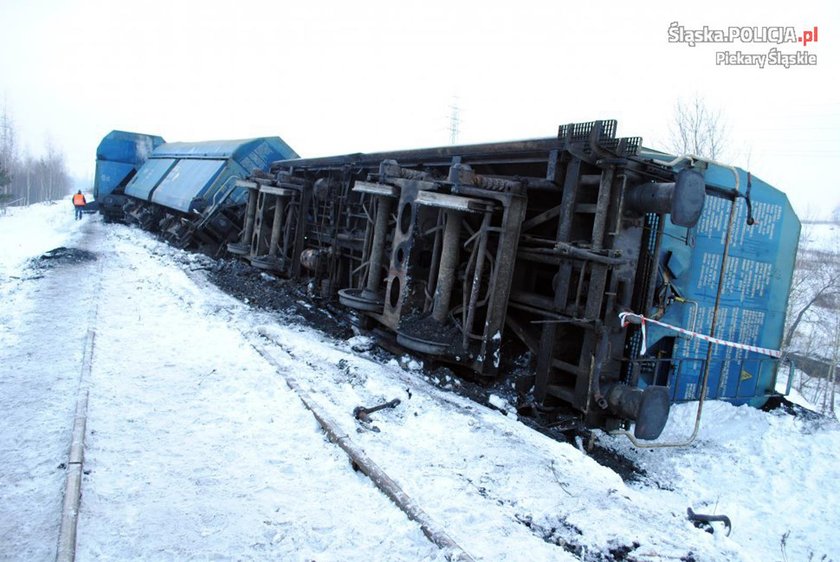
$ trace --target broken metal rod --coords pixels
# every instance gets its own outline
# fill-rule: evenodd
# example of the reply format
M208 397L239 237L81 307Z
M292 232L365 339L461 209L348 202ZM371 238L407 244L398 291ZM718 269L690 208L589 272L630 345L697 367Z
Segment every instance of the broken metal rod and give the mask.
M713 522L720 522L724 523L727 537L731 532L732 526L730 518L725 515L708 515L695 513L690 507L686 509L689 521L704 523L709 525Z
M365 420L370 414L386 408L394 408L402 402L397 398L391 401L372 407L367 407L359 406L353 409L353 413L354 417L359 420Z

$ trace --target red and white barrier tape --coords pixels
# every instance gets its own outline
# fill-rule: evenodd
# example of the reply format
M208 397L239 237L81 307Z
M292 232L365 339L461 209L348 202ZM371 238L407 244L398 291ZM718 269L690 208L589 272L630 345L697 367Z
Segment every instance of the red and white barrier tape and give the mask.
M638 319L641 327L642 341L641 354L645 354L647 350L646 337L646 323L649 322L683 334L687 335L691 338L696 338L713 343L762 354L777 358L782 358L782 351L759 347L720 339L672 325L637 314L630 312L621 312L618 316L622 323L622 327L626 327L630 322L626 319L631 318Z

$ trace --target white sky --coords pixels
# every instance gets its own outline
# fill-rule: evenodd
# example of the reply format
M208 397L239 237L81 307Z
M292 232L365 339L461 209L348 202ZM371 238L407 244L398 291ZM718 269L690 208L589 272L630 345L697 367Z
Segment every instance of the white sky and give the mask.
M675 101L699 95L725 115L730 143L727 159L787 192L800 214L829 213L840 201L837 165L840 161L839 27L840 5L836 2L694 2L619 2L573 3L521 0L514 2L398 1L356 2L230 0L226 1L0 0L0 92L15 120L21 144L37 155L49 137L64 150L72 174L92 178L97 143L113 128L157 134L172 142L279 135L303 156L449 144L449 110L455 98L461 110L460 143L554 136L558 124L608 118L619 119L619 135L643 137L646 147L666 148ZM818 65L788 69L715 66L715 51L768 52L774 44L688 45L668 43L668 25L674 20L688 28L743 26L793 26L799 32L819 26L819 41L806 49L818 57ZM786 54L805 49L799 44L778 45Z

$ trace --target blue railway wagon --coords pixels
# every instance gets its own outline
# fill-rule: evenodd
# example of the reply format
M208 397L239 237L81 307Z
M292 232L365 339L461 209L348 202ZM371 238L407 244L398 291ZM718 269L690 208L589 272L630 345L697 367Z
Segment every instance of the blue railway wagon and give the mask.
M94 182L94 200L98 202L99 210L107 221L116 220L122 217L122 207L125 202L123 191L128 182L134 177L138 170L147 160L155 149L165 143L164 139L158 136L132 132L114 130L107 134L98 145L96 156L96 166Z
M133 197L186 213L190 213L201 207L218 202L221 195L233 187L236 179L246 176L256 169L266 170L272 161L297 157L296 153L279 137L243 140L167 143L159 147L152 153L149 163L135 181L130 184L126 192ZM240 202L244 197L244 191L234 189L235 194L228 196L232 202Z
M709 162L694 162L705 168L704 176L707 189L739 193L734 201L717 197L707 197L698 223L692 228L678 227L668 220L651 219L652 227L661 231L658 269L656 273L656 293L651 310L645 311L646 317L699 334L713 334L717 339L736 344L711 343L692 334L651 323L646 326L647 353L641 369L643 383L668 386L672 403L700 399L703 380L708 371L707 398L761 407L775 391L780 367L778 357L767 352L780 350L801 224L785 194L742 169ZM657 160L676 160L671 156L647 150L642 156ZM642 344L639 332L631 343L636 349Z
M563 414L567 405L580 412L585 425L616 429L635 421L634 437L652 439L662 431L671 403L700 398L706 382L707 397L760 406L774 392L780 365L780 343L800 224L783 193L742 170L695 157L677 157L641 147L640 137L615 138L615 121L562 125L554 138L291 160L273 163L270 174L253 177L249 182L254 196L240 241L227 247L254 265L304 282L363 316L361 323L387 345L398 346L491 377L506 372L515 377L521 408L554 418L552 424L575 424ZM703 335L720 340L710 345Z
M166 143L155 149L148 160L126 187L125 193L134 200L128 207L129 214L145 228L160 229L166 237L180 245L188 245L196 233L200 235L202 230L215 230L214 238L221 239L235 226L224 214L223 210L241 204L247 196L247 190L236 185L236 181L257 170L266 170L274 160L296 158L297 154L279 136L242 140Z

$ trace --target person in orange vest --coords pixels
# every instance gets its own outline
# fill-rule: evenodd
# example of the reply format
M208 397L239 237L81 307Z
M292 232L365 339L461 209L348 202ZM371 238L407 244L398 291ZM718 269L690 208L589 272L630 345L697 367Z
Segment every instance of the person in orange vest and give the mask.
M76 194L74 194L72 199L75 211L75 220L82 220L82 211L86 204L86 200L84 195L82 193L80 189Z

